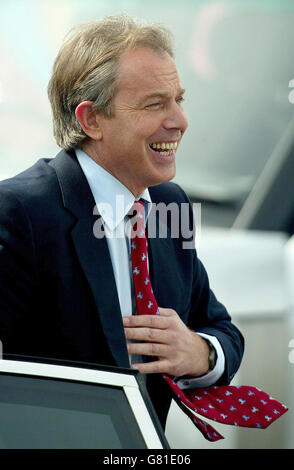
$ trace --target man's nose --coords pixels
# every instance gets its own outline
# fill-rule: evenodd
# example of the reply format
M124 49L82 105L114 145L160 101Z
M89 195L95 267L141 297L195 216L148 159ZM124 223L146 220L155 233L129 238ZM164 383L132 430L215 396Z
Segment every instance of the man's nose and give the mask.
M188 125L188 119L186 114L184 110L181 105L175 102L169 109L166 117L163 124L166 129L178 129L182 131L182 133L187 129Z

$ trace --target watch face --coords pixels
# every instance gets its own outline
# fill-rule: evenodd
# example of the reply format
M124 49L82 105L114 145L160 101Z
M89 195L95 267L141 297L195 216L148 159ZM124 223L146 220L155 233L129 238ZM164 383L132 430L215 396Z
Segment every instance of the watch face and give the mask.
M214 346L209 342L208 341L209 349L209 370L211 370L215 367L216 357L216 352Z

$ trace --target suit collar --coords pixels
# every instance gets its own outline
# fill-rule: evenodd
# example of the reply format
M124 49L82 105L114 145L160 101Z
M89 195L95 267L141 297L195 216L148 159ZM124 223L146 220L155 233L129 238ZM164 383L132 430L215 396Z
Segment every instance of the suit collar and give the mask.
M48 164L55 169L59 183L62 195L64 206L74 215L79 218L83 218L89 215L89 211L93 211L95 204L95 202L89 186L78 162L74 151L65 151L63 150Z

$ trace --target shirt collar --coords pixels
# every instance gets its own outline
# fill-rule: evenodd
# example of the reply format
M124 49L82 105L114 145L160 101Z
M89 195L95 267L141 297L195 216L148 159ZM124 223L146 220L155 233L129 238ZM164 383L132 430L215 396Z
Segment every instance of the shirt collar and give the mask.
M139 200L140 198L147 202L147 218L151 208L151 198L147 187L136 199L128 188L96 162L81 149L75 149L76 155L79 163L84 173L89 185L99 212L104 221L112 231L121 223L132 207L135 201Z

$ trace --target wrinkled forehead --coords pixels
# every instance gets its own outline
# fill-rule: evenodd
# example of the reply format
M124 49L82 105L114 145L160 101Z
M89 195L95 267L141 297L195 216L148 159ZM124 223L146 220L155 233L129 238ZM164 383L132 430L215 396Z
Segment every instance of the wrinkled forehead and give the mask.
M121 93L131 93L139 97L146 94L155 93L174 95L181 94L182 89L176 65L173 59L166 53L158 53L146 48L137 48L127 52L120 57L118 68L118 76L117 91Z

